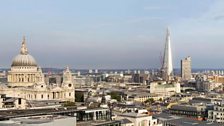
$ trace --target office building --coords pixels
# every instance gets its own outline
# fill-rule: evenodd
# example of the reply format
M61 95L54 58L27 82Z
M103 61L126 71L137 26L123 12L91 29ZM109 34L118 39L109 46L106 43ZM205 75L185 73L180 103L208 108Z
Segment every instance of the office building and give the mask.
M161 70L162 78L163 80L168 81L172 79L173 74L173 70L172 57L171 42L170 36L170 32L168 28L167 27L166 40L164 52L163 61Z
M191 58L189 55L188 57L182 60L181 61L181 74L182 80L190 80L191 78Z

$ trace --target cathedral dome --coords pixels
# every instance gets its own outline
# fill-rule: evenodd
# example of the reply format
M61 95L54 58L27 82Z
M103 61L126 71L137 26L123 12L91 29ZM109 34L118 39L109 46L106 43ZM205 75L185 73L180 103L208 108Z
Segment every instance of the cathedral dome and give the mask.
M23 38L22 46L21 49L20 54L15 57L13 61L11 66L37 66L37 64L35 60L32 56L28 54L28 52L25 41L25 38Z
M20 54L16 56L13 61L11 66L37 66L37 64L34 58L30 55L29 54L25 55Z

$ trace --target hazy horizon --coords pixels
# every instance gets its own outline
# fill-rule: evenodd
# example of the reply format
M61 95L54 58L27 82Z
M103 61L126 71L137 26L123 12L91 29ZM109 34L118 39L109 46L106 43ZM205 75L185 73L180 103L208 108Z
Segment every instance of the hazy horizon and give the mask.
M28 49L30 53L36 60L39 66L43 68L63 68L66 66L76 69L122 69L133 69L160 68L161 64L161 58L164 48L166 27L169 26L171 34L171 43L173 51L173 61L175 69L180 67L180 60L188 56L192 56L192 68L199 68L218 69L224 68L224 53L221 48L224 47L224 31L223 27L224 23L224 1L220 0L171 0L167 1L161 0L122 0L115 0L111 1L99 0L85 0L81 1L75 0L62 1L58 0L40 0L36 1L32 0L10 0L6 1L2 1L0 5L1 22L0 41L0 66L4 68L9 68L13 59L19 52L23 35L26 35Z

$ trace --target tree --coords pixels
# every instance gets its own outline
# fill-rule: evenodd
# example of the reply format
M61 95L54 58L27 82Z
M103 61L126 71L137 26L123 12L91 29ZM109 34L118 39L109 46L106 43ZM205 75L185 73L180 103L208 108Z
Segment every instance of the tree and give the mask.
M75 102L66 101L63 105L64 107L68 107L75 106Z
M164 100L161 98L158 100L161 102Z
M78 102L84 102L84 94L80 92L76 92L75 97L75 101Z
M155 102L153 98L150 98L146 100L145 103L148 104L146 103L150 104L153 104Z
M121 101L121 97L119 93L120 92L111 92L110 94L112 99L116 99L119 103Z

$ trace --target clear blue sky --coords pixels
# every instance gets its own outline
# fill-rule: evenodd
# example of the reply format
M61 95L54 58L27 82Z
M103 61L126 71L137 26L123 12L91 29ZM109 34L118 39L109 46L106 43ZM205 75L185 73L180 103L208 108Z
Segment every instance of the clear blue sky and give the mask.
M22 36L26 34L30 54L34 56L38 63L42 67L63 67L67 65L73 68L85 68L89 69L100 68L159 68L161 56L164 47L166 26L169 26L171 31L174 67L179 67L180 60L188 55L192 57L192 64L194 68L224 68L224 1L222 0L6 0L2 0L0 4L0 66L5 67L10 67L13 57L18 54L21 44Z

